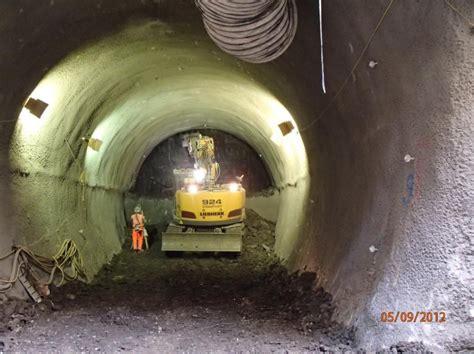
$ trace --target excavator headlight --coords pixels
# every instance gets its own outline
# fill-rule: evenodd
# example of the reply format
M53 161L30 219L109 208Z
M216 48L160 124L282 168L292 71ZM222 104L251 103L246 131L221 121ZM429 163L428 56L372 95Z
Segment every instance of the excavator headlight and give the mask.
M230 183L228 186L229 190L232 192L236 192L240 190L240 185L237 183Z
M202 183L204 180L207 172L204 168L194 169L193 174L194 180L198 183Z
M194 184L191 184L187 186L187 192L192 193L197 193L198 191L198 186Z

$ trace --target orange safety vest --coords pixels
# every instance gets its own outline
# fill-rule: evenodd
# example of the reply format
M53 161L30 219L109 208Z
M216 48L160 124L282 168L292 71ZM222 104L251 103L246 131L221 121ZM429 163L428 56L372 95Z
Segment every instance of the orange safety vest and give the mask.
M144 225L144 216L141 214L140 214L137 213L132 215L132 226L135 231L143 231Z

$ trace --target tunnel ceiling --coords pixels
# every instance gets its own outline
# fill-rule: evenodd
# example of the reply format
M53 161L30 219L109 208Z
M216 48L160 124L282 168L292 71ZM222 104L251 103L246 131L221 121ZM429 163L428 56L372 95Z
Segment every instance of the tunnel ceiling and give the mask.
M13 157L23 152L26 159L19 162L18 168L51 173L58 176L66 174L71 166L70 144L76 159L82 160L81 154L86 153L83 180L87 185L126 190L134 183L135 173L148 153L162 140L178 132L193 128L215 128L227 131L250 143L265 159L278 185L306 178L307 163L303 145L296 133L284 138L285 142L270 140L279 133L278 123L293 119L290 113L265 87L258 83L253 74L240 62L215 50L203 34L191 34L185 25L169 25L156 21L131 25L118 34L90 45L72 54L49 72L30 96L48 102L49 106L40 120L23 112L14 142ZM100 139L103 143L99 151L86 150L81 143L81 137ZM53 145L57 153L47 154L40 161L34 157L27 159L28 151L48 151Z

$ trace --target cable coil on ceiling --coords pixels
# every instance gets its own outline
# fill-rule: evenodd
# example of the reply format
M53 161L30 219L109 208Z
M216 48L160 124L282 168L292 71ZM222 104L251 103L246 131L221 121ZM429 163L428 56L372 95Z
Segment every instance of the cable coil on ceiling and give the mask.
M196 5L201 11L205 28L208 34L218 47L225 52L251 63L263 63L271 61L283 54L291 44L296 33L298 17L295 0L195 0Z

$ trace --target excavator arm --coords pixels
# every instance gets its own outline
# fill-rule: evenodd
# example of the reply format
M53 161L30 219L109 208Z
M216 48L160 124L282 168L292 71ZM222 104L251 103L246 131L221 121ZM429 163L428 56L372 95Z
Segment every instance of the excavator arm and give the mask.
M194 158L195 164L194 168L204 175L202 179L206 187L213 189L219 177L220 170L220 166L215 160L215 155L214 142L213 138L207 136L203 136L199 133L192 134L189 134L184 136L186 146L190 155Z

